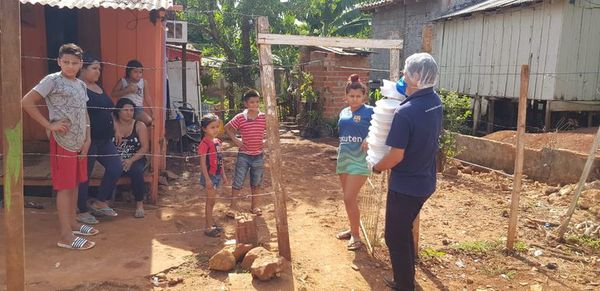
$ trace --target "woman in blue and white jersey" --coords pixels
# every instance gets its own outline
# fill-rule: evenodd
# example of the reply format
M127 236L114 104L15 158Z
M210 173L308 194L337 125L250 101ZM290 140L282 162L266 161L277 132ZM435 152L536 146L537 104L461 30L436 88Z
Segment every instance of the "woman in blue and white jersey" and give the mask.
M357 196L360 190L367 178L371 173L366 160L366 154L363 148L368 132L373 111L373 107L365 104L367 93L367 89L360 79L358 75L354 74L350 77L345 89L345 101L349 105L340 112L338 124L340 145L339 145L336 172L339 175L344 195L344 202L350 225L350 229L340 232L335 236L339 239L349 240L347 247L350 250L359 250L363 245L359 235L360 215Z

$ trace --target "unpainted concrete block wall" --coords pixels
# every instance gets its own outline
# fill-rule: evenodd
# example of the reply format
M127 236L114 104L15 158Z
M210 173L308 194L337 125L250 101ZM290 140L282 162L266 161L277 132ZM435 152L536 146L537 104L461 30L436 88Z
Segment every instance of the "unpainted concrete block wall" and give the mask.
M523 172L527 177L538 181L557 184L576 183L579 181L582 172L588 155L567 150L546 148L540 149L525 148ZM515 146L511 144L477 137L462 135L457 135L457 145L462 151L456 158L512 174L514 170L515 156ZM592 169L588 180L599 179L600 159L596 158L593 164Z

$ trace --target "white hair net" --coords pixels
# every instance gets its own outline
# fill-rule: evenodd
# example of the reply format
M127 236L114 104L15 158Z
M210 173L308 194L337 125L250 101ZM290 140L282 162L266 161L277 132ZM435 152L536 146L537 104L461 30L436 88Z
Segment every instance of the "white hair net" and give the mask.
M417 84L417 89L421 89L433 87L436 85L437 81L438 67L436 62L430 54L426 53L415 53L407 58L405 61L404 74L405 78L410 78L413 83Z

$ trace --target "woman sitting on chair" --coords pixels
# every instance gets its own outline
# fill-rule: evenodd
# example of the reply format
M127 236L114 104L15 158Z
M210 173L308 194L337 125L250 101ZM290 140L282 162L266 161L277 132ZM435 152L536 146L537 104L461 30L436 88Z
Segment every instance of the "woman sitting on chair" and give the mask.
M132 189L136 202L135 218L144 218L144 208L143 203L145 196L144 172L146 167L146 160L145 156L149 151L148 131L146 125L142 122L134 120L135 105L132 101L126 98L121 98L116 105L116 109L113 113L115 117L115 143L118 151L121 156L123 168L123 174L131 178Z

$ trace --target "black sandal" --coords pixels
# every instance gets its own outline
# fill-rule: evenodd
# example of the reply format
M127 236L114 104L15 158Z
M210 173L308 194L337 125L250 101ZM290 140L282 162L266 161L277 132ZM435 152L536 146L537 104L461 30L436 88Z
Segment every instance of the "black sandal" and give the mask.
M206 229L204 232L205 235L211 237L215 238L220 236L221 232L220 230L213 226L209 229Z

